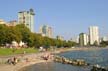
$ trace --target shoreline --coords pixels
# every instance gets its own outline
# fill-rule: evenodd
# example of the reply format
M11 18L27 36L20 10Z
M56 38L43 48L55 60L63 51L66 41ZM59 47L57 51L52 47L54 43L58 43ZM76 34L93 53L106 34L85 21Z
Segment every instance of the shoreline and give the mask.
M101 47L78 47L76 48L66 48L60 49L57 51L53 53L57 54L66 52L73 51L85 51L94 50L107 49L108 49L108 47L103 48Z
M25 67L33 65L39 63L45 63L46 61L40 58L43 54L44 56L44 53L36 53L32 54L23 56L23 59L28 58L29 58L29 61L27 62L23 60L15 65L4 64L0 64L0 71L18 71ZM82 50L86 51L87 49L87 51L92 50L104 49L108 49L108 47L106 48L87 48L83 47L85 48L68 48L66 49L62 48L64 49L59 49L59 50L52 52L55 54L57 54L70 51L74 51L81 50L82 52ZM52 61L53 60L48 60L48 62ZM49 52L44 52L47 53L51 53Z

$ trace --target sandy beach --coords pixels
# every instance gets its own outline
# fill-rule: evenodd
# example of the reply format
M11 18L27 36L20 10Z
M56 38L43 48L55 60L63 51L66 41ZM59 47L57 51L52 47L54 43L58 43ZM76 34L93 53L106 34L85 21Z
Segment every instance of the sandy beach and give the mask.
M45 53L34 53L34 54L28 54L28 55L24 55L22 56L22 55L18 55L16 57L21 60L16 65L13 65L13 64L4 64L4 63L3 64L0 64L0 71L18 71L19 69L23 68L23 67L28 66L33 64L36 64L37 63L47 62L40 57L43 56ZM5 59L5 58L3 58L5 62L8 58ZM2 59L1 57L0 59ZM49 60L50 62L51 60ZM46 52L47 53L47 52Z
M22 68L26 66L27 66L38 63L45 62L44 60L36 60L38 61L35 61L31 62L33 61L26 63L28 62L20 63L16 64L15 66L11 65L5 65L7 64L0 65L0 71L17 71Z
M40 57L46 53L36 53L32 54L25 55L22 57L23 56L18 56L16 57L22 60L15 65L4 64L0 64L0 71L17 71L22 68L33 64L45 62L47 62ZM53 52L55 53L59 53L68 51L81 50L91 50L104 49L108 49L108 48L69 48L71 49L67 49L63 50L65 49L60 49L60 50ZM26 58L28 58L28 61L26 61ZM48 53L50 52L45 52ZM51 61L53 60L48 60ZM1 58L0 57L0 59L1 59Z

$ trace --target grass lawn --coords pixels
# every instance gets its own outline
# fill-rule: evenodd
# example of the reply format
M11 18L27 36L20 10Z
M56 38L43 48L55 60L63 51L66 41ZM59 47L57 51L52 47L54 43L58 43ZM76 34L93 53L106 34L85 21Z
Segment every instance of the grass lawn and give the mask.
M34 48L26 48L16 49L4 48L0 48L0 56L11 55L17 54L21 54L25 52L24 51L27 53L34 53L38 52L38 49Z

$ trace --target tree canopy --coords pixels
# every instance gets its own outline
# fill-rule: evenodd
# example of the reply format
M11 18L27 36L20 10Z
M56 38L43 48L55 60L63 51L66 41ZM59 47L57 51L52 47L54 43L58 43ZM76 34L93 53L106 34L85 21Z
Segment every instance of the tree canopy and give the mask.
M23 24L19 24L15 26L8 26L1 24L0 25L0 46L4 45L8 43L9 43L9 44L13 42L11 41L17 41L19 44L20 41L24 41L22 42L27 43L28 46L31 47L36 47L37 48L41 46L50 47L50 46L65 47L70 47L76 45L76 43L71 41L66 42L66 41L55 39L57 38L53 39L55 38L44 37L40 35L42 34L33 33Z

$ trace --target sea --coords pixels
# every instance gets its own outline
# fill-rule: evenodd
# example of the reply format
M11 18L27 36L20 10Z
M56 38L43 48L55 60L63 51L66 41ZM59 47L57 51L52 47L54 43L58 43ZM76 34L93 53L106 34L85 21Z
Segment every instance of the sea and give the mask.
M92 65L97 65L97 64L103 67L104 67L108 68L108 49L94 49L90 50L79 50L66 52L58 54L58 55L63 56L67 58L74 59L84 59L86 62L91 64ZM21 69L20 71L90 71L92 67L90 66L75 66L67 64L65 64L54 62L48 62L44 63L41 63L32 65Z

